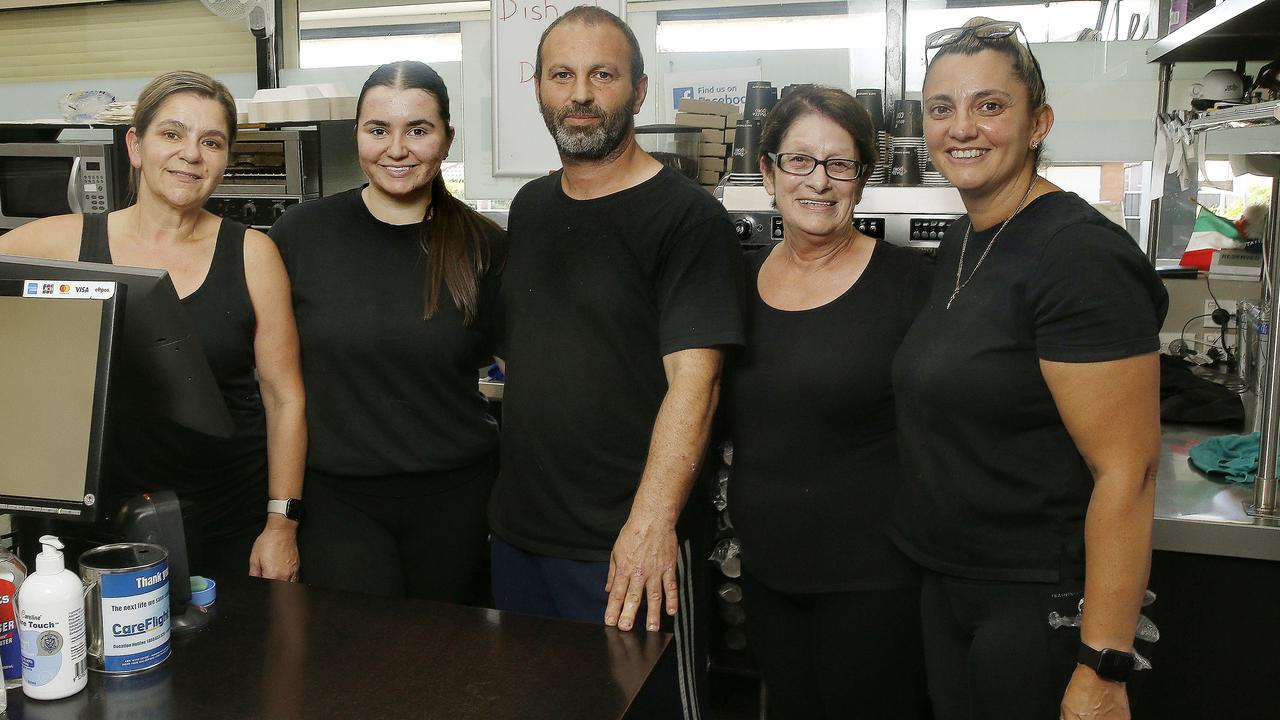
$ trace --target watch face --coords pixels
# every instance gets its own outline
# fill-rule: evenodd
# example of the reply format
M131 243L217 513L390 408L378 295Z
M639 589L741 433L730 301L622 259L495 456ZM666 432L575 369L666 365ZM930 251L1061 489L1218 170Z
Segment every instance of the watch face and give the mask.
M1100 654L1096 670L1098 675L1106 679L1122 682L1127 681L1133 669L1133 656L1129 654L1110 649L1103 649Z

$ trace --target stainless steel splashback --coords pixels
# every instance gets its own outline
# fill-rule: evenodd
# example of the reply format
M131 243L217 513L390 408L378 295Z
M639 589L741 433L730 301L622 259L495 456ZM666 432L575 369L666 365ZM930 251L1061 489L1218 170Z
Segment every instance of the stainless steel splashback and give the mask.
M942 236L953 221L966 213L957 191L951 187L908 187L868 186L855 210L854 225L861 233L896 244L924 249L936 248ZM767 245L781 240L783 233L783 219L772 203L772 199L761 185L726 185L717 189L716 193L728 211L740 240L746 248Z

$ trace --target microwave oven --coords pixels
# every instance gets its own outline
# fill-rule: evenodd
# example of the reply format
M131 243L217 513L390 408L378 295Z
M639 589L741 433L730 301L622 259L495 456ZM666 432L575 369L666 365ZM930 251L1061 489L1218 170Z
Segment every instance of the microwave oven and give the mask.
M122 208L127 203L129 166L118 143L113 140L82 139L27 142L0 142L0 232L11 230L35 219L70 213L103 213Z

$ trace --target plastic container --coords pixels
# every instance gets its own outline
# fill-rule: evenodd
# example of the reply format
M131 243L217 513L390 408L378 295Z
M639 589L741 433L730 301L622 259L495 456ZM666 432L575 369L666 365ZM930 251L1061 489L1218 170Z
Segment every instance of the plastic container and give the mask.
M17 599L19 590L28 573L25 564L16 556L5 551L0 551L0 662L3 666L4 686L8 689L20 687L22 683L22 671L21 656L17 622Z
M19 626L23 671L23 691L29 698L47 700L69 697L84 689L88 678L83 590L80 577L65 568L61 541L55 536L47 535L39 538L44 550L36 557L36 572L27 578L19 590Z

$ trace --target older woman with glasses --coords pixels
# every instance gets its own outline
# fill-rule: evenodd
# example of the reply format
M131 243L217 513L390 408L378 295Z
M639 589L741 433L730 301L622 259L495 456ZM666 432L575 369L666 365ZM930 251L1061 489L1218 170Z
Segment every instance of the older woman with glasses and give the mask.
M869 237L855 230L852 216L877 157L869 114L846 92L825 88L808 88L789 93L771 110L762 133L761 173L783 221L783 241L748 258L749 347L729 369L724 385L725 420L735 449L728 505L742 544L742 577L748 636L769 693L770 718L912 718L928 716L919 625L917 571L888 538L883 528L899 478L890 362L928 288L925 256Z
M894 513L893 530L901 548L923 567L922 612L930 693L939 719L1128 718L1125 682L1134 666L1133 640L1149 569L1155 476L1160 446L1158 332L1167 307L1167 295L1148 261L1127 233L1078 198L1037 175L1037 159L1053 121L1038 63L1016 36L1018 25L976 17L963 27L934 33L923 92L925 138L934 164L959 191L968 215L954 224L940 245L936 285L896 356L894 376L905 479ZM1051 612L1074 618L1083 608L1080 628L1053 628L1047 620Z

